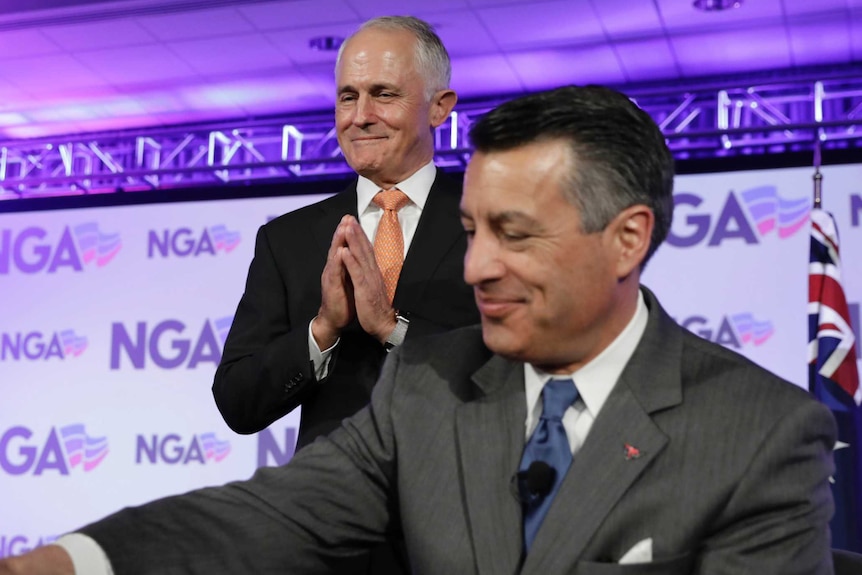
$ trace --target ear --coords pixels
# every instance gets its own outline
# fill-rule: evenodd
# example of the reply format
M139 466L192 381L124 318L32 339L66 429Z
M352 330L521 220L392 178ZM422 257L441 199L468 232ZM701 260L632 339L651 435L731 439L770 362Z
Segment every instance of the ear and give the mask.
M431 127L436 128L442 124L447 119L454 108L457 101L457 94L452 90L439 90L431 97L429 116Z
M635 271L639 271L642 263L645 259L649 250L655 218L651 209L644 205L638 204L625 209L614 218L608 228L616 249L616 271L618 279L623 279Z

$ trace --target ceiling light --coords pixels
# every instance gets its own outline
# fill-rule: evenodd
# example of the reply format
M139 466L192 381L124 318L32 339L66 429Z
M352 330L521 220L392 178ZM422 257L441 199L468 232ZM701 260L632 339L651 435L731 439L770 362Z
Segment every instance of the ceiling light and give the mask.
M728 10L738 8L742 5L742 0L694 0L693 5L697 9L708 12Z
M337 51L344 41L344 37L334 36L318 36L310 39L309 42L309 47L314 50L319 51Z

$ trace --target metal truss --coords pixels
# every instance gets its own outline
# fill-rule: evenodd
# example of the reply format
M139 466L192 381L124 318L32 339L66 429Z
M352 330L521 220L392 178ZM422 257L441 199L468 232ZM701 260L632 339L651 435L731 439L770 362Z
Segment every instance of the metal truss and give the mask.
M298 116L158 129L146 129L0 142L0 199L8 199L194 187L221 184L329 178L351 173L338 148L331 114L314 116ZM858 148L862 158L862 76L846 78L798 81L786 80L754 85L667 90L629 90L629 95L657 121L677 159L681 160L740 155L773 154L810 149L818 138L823 148ZM473 123L501 100L487 100L461 104L436 134L436 162L443 167L463 168L472 153L468 133Z

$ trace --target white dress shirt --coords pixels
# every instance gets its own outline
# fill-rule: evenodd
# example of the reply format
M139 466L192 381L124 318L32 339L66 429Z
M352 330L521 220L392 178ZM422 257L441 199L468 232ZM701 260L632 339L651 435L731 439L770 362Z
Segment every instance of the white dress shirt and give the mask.
M583 444L594 421L639 343L647 324L648 314L642 294L639 294L636 312L626 327L608 347L589 363L568 376L574 380L580 394L578 400L563 415L563 424L574 456ZM77 575L114 575L106 554L94 540L84 534L72 533L63 536L53 543L62 546L70 554ZM542 409L540 398L543 386L549 379L565 377L545 373L528 364L524 364L527 417L525 424L525 443L537 425Z
M568 376L547 374L529 364L524 365L527 408L527 419L525 423L525 437L527 441L538 424L542 410L541 394L544 386L550 379L561 379L572 378L579 392L579 397L573 405L567 409L563 416L563 424L573 455L577 454L583 444L594 421L616 383L638 344L646 328L648 313L642 294L639 295L635 314L624 329L607 348L587 364Z

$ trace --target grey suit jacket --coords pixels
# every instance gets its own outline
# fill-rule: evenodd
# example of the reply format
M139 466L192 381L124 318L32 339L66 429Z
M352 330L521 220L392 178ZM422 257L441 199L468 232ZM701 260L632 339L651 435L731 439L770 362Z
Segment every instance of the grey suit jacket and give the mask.
M129 573L322 573L393 531L403 530L413 572L427 574L722 574L831 574L828 522L833 508L828 482L835 431L830 412L801 389L783 381L735 353L701 339L677 326L645 289L649 318L645 334L577 455L526 559L522 555L520 505L511 486L523 448L526 412L522 365L491 354L483 345L479 328L466 328L398 349L386 363L370 406L298 454L288 466L260 470L252 480L169 499L121 513L84 529L106 549L118 575ZM618 565L619 558L638 541L652 537L654 564ZM626 443L637 448L639 457L626 457Z

